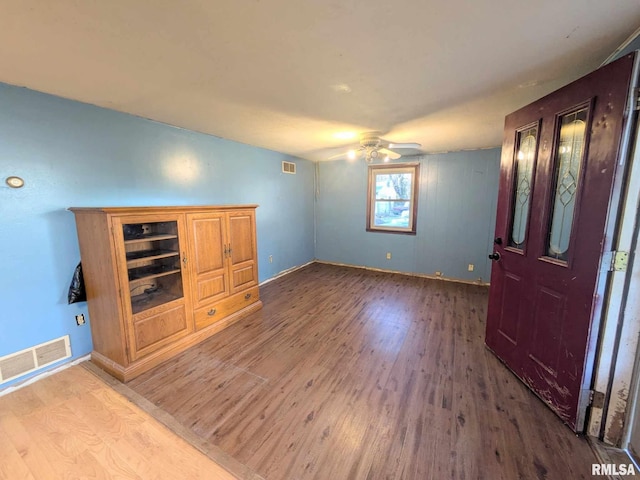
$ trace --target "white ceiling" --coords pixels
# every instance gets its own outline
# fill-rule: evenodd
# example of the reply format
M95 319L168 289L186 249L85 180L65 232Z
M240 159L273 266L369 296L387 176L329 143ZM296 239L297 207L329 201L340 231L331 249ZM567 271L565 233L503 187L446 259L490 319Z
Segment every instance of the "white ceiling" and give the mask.
M490 147L501 144L504 115L600 66L640 25L640 0L491 0L214 0L1 0L0 5L0 81L77 100L313 160L324 160L358 142L339 135L377 130L389 141L422 143L422 153Z

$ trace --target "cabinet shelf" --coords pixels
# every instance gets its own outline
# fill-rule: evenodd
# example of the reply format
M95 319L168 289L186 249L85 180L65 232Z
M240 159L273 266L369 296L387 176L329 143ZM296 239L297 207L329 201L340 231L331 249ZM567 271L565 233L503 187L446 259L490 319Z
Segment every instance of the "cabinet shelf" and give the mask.
M157 241L173 239L177 239L179 237L175 234L145 234L132 238L125 238L124 244L127 245L146 242L153 241Z
M137 283L159 277L180 273L181 269L174 266L156 265L129 269L128 273L130 284Z
M158 290L152 292L139 294L131 297L131 302L132 312L134 315L145 310L156 307L181 298L183 297L164 290Z
M152 260L171 257L174 256L179 256L179 252L172 250L156 249L151 250L143 250L127 252L126 254L127 262L128 266L134 265L142 261Z

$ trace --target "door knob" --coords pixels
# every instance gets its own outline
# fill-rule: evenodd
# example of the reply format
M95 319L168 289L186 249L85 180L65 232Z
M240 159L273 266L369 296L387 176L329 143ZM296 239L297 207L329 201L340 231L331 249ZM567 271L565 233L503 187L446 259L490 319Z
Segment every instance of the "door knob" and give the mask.
M498 252L494 252L494 253L488 255L488 258L494 261L498 261L500 258L501 257L499 253Z

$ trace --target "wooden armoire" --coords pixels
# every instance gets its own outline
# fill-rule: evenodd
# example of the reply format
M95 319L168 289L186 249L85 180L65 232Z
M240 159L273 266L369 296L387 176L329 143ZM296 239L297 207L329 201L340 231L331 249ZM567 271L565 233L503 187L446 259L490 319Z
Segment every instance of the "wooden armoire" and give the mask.
M259 296L255 212L257 205L233 206L141 207L69 208L75 214L93 341L92 361L120 380L127 381L205 339L262 306Z

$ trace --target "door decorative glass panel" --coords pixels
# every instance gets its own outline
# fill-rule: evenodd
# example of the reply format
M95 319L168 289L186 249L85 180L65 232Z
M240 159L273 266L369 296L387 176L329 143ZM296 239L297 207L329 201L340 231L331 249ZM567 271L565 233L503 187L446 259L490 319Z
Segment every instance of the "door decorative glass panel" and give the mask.
M555 183L548 238L546 256L567 261L572 229L574 221L574 213L579 184L586 132L586 124L588 112L587 108L581 109L561 116L559 120L560 129L555 152Z
M525 246L533 178L534 165L536 157L538 129L536 125L517 132L515 156L514 161L514 190L512 202L512 220L511 231L508 245L522 251Z

